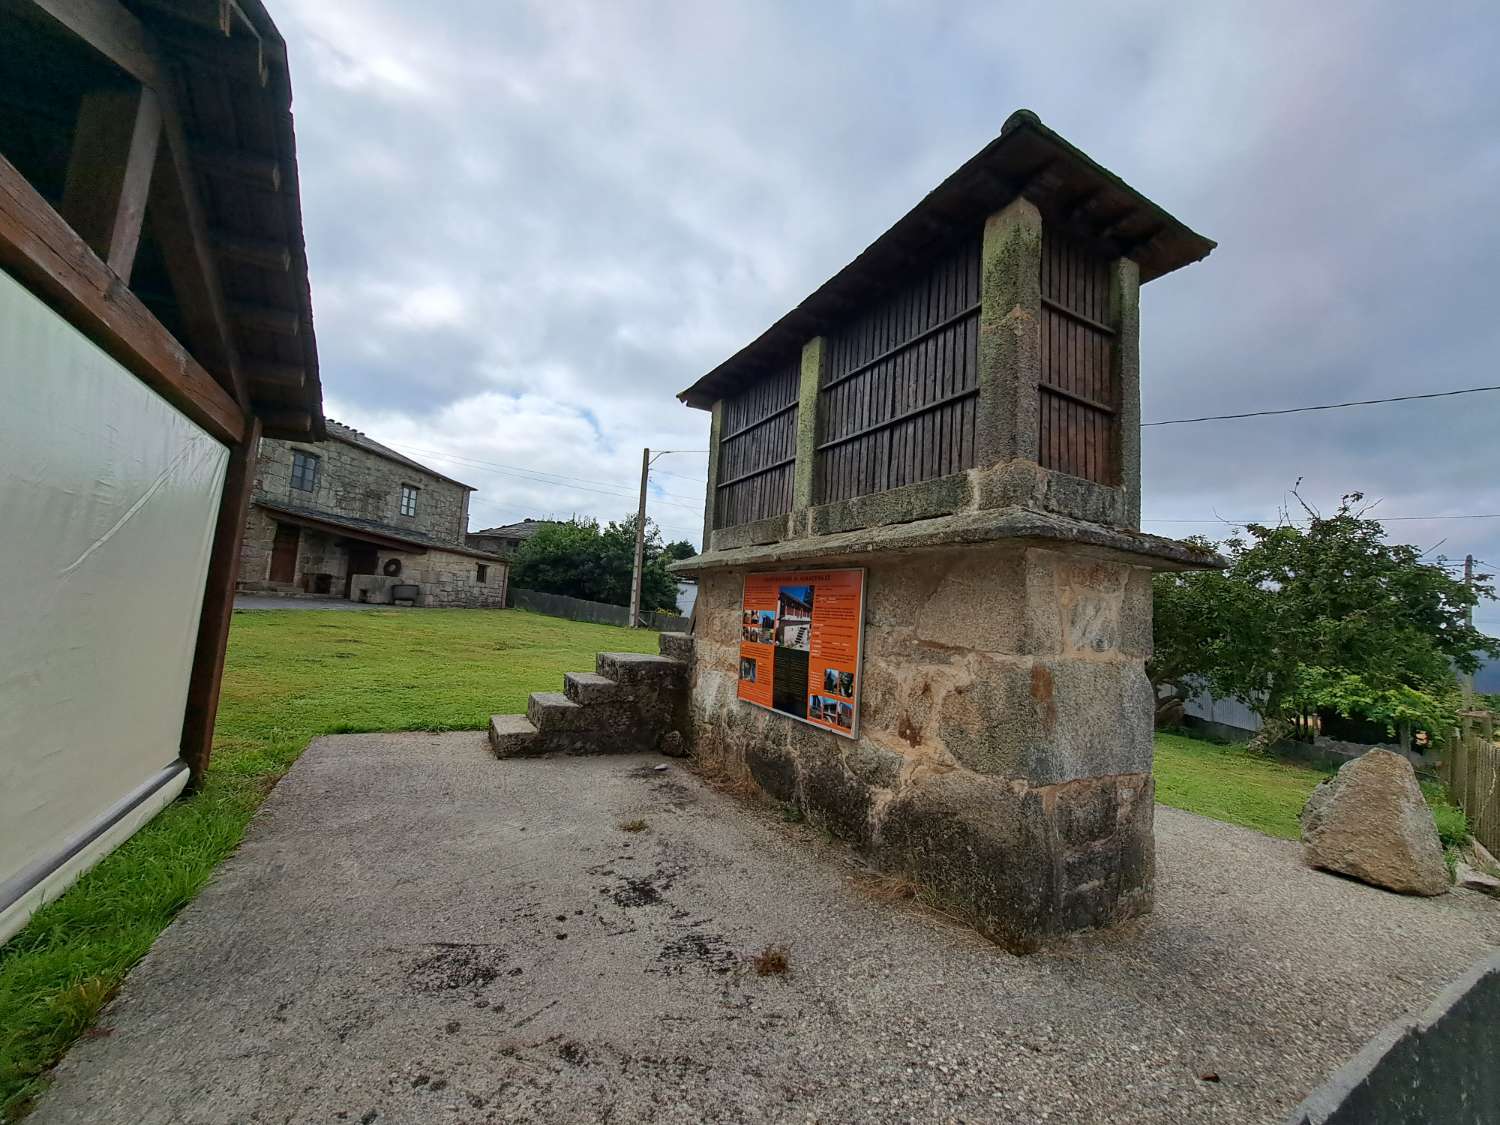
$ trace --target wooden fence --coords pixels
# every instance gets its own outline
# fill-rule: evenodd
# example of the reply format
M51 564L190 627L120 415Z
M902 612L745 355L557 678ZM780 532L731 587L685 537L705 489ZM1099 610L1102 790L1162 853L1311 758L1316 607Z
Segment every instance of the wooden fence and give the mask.
M1495 716L1487 712L1468 712L1461 715L1462 725L1452 731L1449 751L1446 755L1446 780L1454 802L1464 810L1469 820L1471 834L1492 853L1500 854L1500 749L1494 742Z
M623 626L629 625L629 611L627 607L541 592L512 588L508 592L508 604L513 608L578 621ZM641 617L642 626L659 631L690 631L691 618L647 610Z

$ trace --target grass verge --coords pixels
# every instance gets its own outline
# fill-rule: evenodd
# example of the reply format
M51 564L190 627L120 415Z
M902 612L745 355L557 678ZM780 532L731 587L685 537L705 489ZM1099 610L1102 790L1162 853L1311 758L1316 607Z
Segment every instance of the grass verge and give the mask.
M573 622L515 611L474 610L294 611L239 612L234 616L212 762L200 794L172 805L36 916L0 952L0 1120L13 1121L41 1090L47 1070L86 1028L157 935L206 883L218 863L235 849L255 809L314 736L370 731L484 729L491 714L523 711L531 690L557 690L564 671L592 670L597 650L656 651L656 633Z

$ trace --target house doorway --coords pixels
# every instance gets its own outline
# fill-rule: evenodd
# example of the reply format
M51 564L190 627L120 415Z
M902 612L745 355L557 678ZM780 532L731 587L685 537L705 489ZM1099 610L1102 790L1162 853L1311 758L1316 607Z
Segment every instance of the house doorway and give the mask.
M296 525L277 522L273 543L269 574L269 579L272 583L283 584L292 584L295 580L295 573L300 543L300 528Z
M348 562L344 592L344 596L347 600L351 595L353 578L357 575L375 575L378 559L377 549L369 545L349 541L346 546Z

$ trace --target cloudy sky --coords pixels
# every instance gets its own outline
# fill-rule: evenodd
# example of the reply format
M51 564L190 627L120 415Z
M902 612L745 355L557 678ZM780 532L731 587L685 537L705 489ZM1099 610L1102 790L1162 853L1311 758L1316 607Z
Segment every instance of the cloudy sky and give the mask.
M1281 407L1500 383L1500 217L1500 22L1490 1L1427 4L1127 2L1123 4L608 2L472 0L277 0L272 6L290 49L306 227L327 413L479 487L472 526L575 513L616 519L632 509L641 449L704 450L708 418L673 397L824 281L1025 107L1220 246L1208 260L1153 283L1143 293L1143 414L1147 420ZM1351 489L1377 497L1389 517L1500 513L1500 393L1271 419L1146 429L1143 508L1151 531L1220 534L1216 518L1273 520L1299 477L1305 497L1326 508ZM669 537L699 538L705 456L665 456L653 478L651 510ZM1393 520L1391 534L1447 554L1500 561L1500 519ZM1500 634L1500 606L1488 605L1481 622Z

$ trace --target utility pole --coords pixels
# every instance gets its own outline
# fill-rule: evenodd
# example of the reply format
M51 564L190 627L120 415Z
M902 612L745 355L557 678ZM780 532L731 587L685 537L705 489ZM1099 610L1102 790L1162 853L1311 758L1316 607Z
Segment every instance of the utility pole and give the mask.
M1470 673L1464 677L1464 703L1465 709L1470 709L1473 705L1474 675ZM1464 580L1466 587L1473 587L1474 555L1467 554L1464 566ZM1473 629L1473 608L1471 604L1466 612L1467 622L1470 628Z
M643 574L647 488L651 461L649 448L644 448L643 452L637 520L630 604L629 628L640 628L640 618Z

